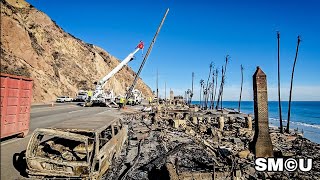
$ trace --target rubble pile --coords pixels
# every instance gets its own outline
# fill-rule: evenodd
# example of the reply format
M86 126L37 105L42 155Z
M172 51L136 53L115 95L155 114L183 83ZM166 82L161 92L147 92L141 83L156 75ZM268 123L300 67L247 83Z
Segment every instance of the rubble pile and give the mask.
M306 173L298 171L294 172L277 173L269 172L257 172L254 167L255 156L250 150L251 143L254 135L254 122L251 115L239 113L226 109L218 111L214 110L209 110L197 111L197 108L191 108L168 106L158 107L153 107L153 112L144 112L126 115L123 121L128 124L130 130L127 151L123 158L126 163L116 163L113 165L123 170L119 179L183 179L223 179L227 178L240 179L289 179L293 178L300 179L316 179L320 177L319 172L319 154L315 154L315 149L319 149L320 145L313 143L302 137L302 134L294 131L289 134L280 134L277 128L270 128L270 133L276 157L312 157L314 161L313 168L311 172ZM137 147L141 141L141 148ZM138 161L134 166L134 160Z

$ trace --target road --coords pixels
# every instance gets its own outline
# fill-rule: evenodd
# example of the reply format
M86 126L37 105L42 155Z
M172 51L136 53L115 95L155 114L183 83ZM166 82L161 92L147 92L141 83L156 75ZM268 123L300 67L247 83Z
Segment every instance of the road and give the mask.
M30 122L30 130L28 135L24 138L13 138L7 139L1 142L1 178L6 180L11 179L25 179L23 174L22 174L16 169L23 168L24 165L20 163L21 164L14 163L20 153L25 150L31 135L34 130L38 128L50 127L58 123L71 119L75 119L81 117L88 117L88 121L95 116L100 116L106 114L116 116L120 116L121 112L119 110L102 107L84 107L80 106L76 103L67 103L63 104L59 104L52 107L49 105L37 105L31 107Z

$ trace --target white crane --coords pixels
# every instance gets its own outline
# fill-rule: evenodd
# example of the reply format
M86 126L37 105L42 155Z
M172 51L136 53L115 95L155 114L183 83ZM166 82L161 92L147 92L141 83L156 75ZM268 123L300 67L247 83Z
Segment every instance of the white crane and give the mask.
M144 45L142 41L140 41L140 42L134 51L131 53L119 64L110 72L98 82L97 81L96 88L90 101L86 103L86 106L90 106L93 104L100 104L107 105L108 100L109 101L113 101L114 97L112 89L110 92L106 93L104 91L104 87L110 78L112 77L120 70L130 61L134 58L134 56L139 50L143 49Z

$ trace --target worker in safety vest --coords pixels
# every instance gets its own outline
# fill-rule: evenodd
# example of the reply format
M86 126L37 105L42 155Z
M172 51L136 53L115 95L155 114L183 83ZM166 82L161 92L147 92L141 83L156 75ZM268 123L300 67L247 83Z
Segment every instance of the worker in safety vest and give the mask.
M122 108L125 102L125 98L121 97L120 100L119 107Z
M90 101L93 94L93 92L92 91L88 91L87 95L88 93L88 101Z
M149 98L149 104L153 103L152 102L152 98L150 96Z

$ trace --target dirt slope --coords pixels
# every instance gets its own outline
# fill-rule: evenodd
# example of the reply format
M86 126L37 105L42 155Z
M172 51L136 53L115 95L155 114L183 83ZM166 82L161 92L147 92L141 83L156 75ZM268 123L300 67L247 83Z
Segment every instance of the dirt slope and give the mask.
M74 37L66 32L61 28L45 14L23 0L1 0L1 72L3 72L31 77L34 81L33 102L53 101L57 96L64 95L74 96L79 89L88 88L94 89L93 82L101 79L104 75L112 70L120 61L101 48L86 43ZM115 75L107 84L105 89L112 88L116 94L124 94L126 87L130 86L133 80L135 74L130 67L125 67ZM140 78L136 87L147 97L153 94L151 90Z

